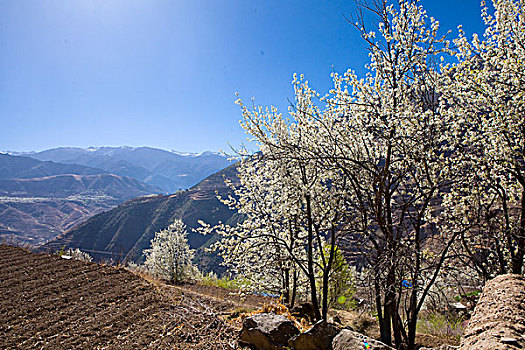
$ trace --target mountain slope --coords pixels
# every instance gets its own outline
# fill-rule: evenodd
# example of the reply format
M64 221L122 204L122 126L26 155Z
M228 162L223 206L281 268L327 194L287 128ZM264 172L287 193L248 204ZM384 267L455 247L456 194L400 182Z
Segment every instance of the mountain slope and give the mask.
M230 210L217 199L216 195L226 196L232 191L224 184L224 178L236 182L236 165L232 166L210 176L189 190L180 191L175 194L167 196L162 195L140 198L129 201L109 211L98 214L76 227L66 232L56 239L47 243L44 248L52 251L57 250L64 246L69 247L78 247L89 252L99 259L116 258L137 261L141 259L143 249L148 248L155 232L165 228L176 218L182 219L189 229L199 227L198 220L202 220L212 225L216 224L220 221L227 223L235 223L239 218L235 211ZM189 243L192 248L202 247L215 238L211 236L205 236L191 231L189 235ZM213 262L204 261L210 257L201 256L201 267L208 265Z
M177 190L189 188L208 176L231 164L225 156L210 152L205 152L201 154L183 154L147 147L102 147L98 148L58 148L26 155L42 161L53 161L70 164L79 164L91 167L100 168L112 173L123 176L128 176L151 185L161 188L165 193L171 193Z
M41 161L25 156L14 156L0 153L0 179L8 179L15 178L22 179L57 175L64 174L91 175L105 174L108 171L77 164L62 164L49 161Z
M118 176L113 174L87 175L66 174L43 177L23 179L0 179L0 196L38 197L63 198L75 195L103 195L124 200L159 192L159 189L143 183L131 178Z

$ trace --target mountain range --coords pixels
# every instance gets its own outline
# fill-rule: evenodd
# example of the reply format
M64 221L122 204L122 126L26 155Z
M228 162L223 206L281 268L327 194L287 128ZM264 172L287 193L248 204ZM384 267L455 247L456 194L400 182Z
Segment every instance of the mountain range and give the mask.
M134 148L130 147L57 148L39 152L12 152L8 154L0 153L0 239L18 243L40 245L74 227L93 215L112 209L128 200L144 196L170 193L191 187L209 175L231 164L225 156L210 152L198 154L186 154L145 147Z
M76 164L101 169L107 172L121 176L126 176L159 188L165 193L172 193L180 189L186 189L194 185L206 177L226 167L231 164L227 157L221 154L212 152L194 153L183 153L147 147L95 147L85 148L63 147L38 152L12 153L14 155L24 155L42 161L51 161L66 164Z
M18 243L41 244L84 220L92 215L112 208L129 199L146 195L160 193L160 189L140 182L132 178L109 174L104 170L73 164L61 164L48 161L44 162L27 157L15 156L0 153L0 238L5 239Z

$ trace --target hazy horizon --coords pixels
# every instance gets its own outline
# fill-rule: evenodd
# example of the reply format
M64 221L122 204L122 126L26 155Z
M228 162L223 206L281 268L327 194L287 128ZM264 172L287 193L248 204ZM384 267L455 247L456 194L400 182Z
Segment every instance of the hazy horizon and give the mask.
M113 146L103 145L93 146L95 145L85 147L71 146L63 145L65 146L60 146L48 148L39 149L35 150L34 149L28 150L0 149L0 153L19 154L28 154L37 153L53 149L70 148L87 149L94 148L98 149L103 148L131 148L135 149L140 148L150 148L185 155L185 154L192 155L197 155L208 152L213 153L224 153L222 152L229 154L226 150L215 151L213 150L199 150L201 151L184 150L168 149L146 145L133 146L125 145L119 145Z

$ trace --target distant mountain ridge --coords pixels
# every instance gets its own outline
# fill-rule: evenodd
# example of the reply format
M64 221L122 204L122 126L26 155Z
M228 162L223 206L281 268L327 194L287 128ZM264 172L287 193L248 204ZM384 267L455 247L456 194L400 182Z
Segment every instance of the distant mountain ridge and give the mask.
M41 161L25 156L16 156L0 153L0 179L13 179L11 178L23 179L49 176L65 174L90 175L95 175L108 173L105 170L76 164L62 164L50 161Z
M39 152L13 153L11 154L24 155L42 161L52 161L67 164L77 164L95 168L99 168L111 173L122 176L127 176L161 189L166 193L172 193L180 189L185 189L189 188L208 176L232 164L226 156L214 152L192 153L184 153L173 151L169 151L148 147L125 147L95 147L85 148L65 147L52 149Z
M108 173L107 171L75 164L62 164L49 161L43 162L32 158L0 154L0 238L9 240L15 243L41 244L84 220L90 216L118 205L129 199L163 192L159 189L143 183L135 179Z
M35 178L15 179L0 179L0 195L3 196L65 198L76 195L104 195L121 199L129 199L150 194L159 193L159 189L128 177L123 177L112 174L82 175L75 174L63 174Z

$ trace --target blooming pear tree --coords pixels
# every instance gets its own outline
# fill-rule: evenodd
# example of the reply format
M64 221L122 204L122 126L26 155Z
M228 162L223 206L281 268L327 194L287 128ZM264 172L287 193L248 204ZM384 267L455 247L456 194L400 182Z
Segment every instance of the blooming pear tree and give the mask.
M457 184L446 196L445 207L450 209L450 228L462 232L462 245L470 262L485 279L504 273L524 274L525 238L525 2L521 0L501 0L493 2L495 12L491 16L486 6L482 13L486 28L483 39L475 35L470 42L461 31L456 43L458 48L457 55L459 63L448 67L448 72L444 75L442 92L449 112L455 116L453 134L463 140L459 148L462 156L457 158L456 167L461 168L465 175L463 182Z
M453 49L445 37L438 35L439 22L427 15L418 0L400 1L394 5L384 0L362 5L356 25L368 47L370 59L365 77L361 78L351 70L343 74L333 73L334 88L322 96L301 76L294 76L295 102L286 118L274 108L248 107L238 100L243 112L242 126L260 150L255 156L245 158L239 165L241 186L228 202L243 214L247 220L235 227L223 226L205 229L221 233L225 237L218 244L226 263L240 271L269 271L284 287L289 267L305 279L318 318L326 318L330 271L334 268L335 247L339 247L363 267L372 288L382 342L400 348L414 350L417 319L428 295L456 250L458 240L481 272L489 258L477 260L481 253L493 248L500 266L509 265L508 271L522 273L525 248L525 136L524 61L524 0L501 0L495 3L495 16L483 15L488 26L484 40L474 39L471 44L461 35ZM378 31L368 31L366 13L378 17ZM453 53L460 61L454 65L446 65ZM321 284L316 276L324 276Z
M369 48L370 61L365 78L361 79L351 70L342 75L333 73L334 87L327 96L320 99L326 103L326 109L321 113L313 113L316 133L323 138L311 152L312 156L323 161L324 165L337 170L346 181L346 195L359 213L359 217L347 223L346 229L351 232L351 247L368 265L369 277L374 291L382 341L400 347L414 348L417 317L426 297L444 265L456 236L443 231L435 224L440 218L441 195L451 186L459 174L450 166L454 140L449 139L449 119L439 110L438 85L440 74L436 61L450 51L446 39L438 35L438 21L428 17L417 1L401 1L396 6L381 2L367 9L379 17L378 34L367 30L363 17L356 24Z
M214 247L220 251L225 263L244 277L249 277L254 285L262 288L279 287L286 301L292 304L298 288L308 290L318 319L327 318L328 302L328 282L335 255L335 249L323 249L328 238L334 247L340 232L338 228L344 208L344 204L333 201L341 197L334 194L339 190L336 184L330 181L334 178L333 174L323 173L316 165L314 161L306 159L304 154L297 153L300 148L292 146L294 132L300 132L286 125L279 115L259 108L248 109L239 101L243 109L247 133L258 134L258 127L263 124L272 132L259 134L260 139L267 143L260 146L261 152L242 160L237 168L241 186L235 189L235 197L224 201L244 215L245 220L234 227L222 225L211 228L204 225L204 231L220 233L223 237ZM282 151L281 146L294 148L294 155ZM317 283L318 276L323 276L321 282ZM295 142L303 138L304 135L296 138ZM271 133L273 138L264 138ZM279 148L273 147L280 144Z
M164 278L172 283L179 284L191 269L191 261L194 255L194 251L189 247L187 237L188 233L184 224L180 219L176 219L169 227L156 233L154 237L151 241L151 248L143 250L145 258L145 266L156 276Z

